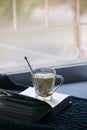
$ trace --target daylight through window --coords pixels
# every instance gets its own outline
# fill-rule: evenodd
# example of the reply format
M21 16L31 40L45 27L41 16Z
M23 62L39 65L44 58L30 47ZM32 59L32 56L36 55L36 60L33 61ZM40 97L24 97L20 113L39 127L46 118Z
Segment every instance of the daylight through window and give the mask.
M86 34L87 28L87 1L85 0L7 0L0 0L0 62L0 71L2 72L15 71L13 70L19 71L22 69L27 69L24 57L26 54L34 69L35 67L50 66L55 66L69 64L80 63L86 61L87 57L87 38Z

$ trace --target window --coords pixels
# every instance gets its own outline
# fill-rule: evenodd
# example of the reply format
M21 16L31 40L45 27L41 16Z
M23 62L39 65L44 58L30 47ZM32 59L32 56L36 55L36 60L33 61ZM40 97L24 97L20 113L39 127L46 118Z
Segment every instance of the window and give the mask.
M18 71L27 69L26 64L23 56L27 56L33 68L43 66L47 66L62 65L82 62L86 61L87 57L87 38L86 34L87 22L87 1L85 0L8 0L8 2L5 0L0 0L0 72L6 72L10 71L10 72L15 70Z

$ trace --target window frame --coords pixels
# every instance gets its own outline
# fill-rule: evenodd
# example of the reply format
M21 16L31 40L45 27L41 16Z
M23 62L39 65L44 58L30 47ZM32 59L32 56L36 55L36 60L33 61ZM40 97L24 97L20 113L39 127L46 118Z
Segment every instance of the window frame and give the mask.
M82 63L74 64L60 66L56 66L50 67L56 70L56 73L62 75L64 78L64 84L71 83L80 82L87 81L87 62ZM32 86L31 73L30 71L21 71L23 72L8 73L7 75L14 81L20 84L23 84L27 86Z

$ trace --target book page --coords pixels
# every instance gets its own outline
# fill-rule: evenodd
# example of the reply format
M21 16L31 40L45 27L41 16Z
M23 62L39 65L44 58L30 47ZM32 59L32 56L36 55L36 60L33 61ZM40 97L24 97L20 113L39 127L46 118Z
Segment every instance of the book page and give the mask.
M54 93L52 96L52 100L50 101L45 101L50 104L52 108L53 108L63 101L64 100L68 98L70 96L68 95L59 93L55 92ZM22 92L20 94L33 97L36 98L34 88L32 87L30 87L28 88Z

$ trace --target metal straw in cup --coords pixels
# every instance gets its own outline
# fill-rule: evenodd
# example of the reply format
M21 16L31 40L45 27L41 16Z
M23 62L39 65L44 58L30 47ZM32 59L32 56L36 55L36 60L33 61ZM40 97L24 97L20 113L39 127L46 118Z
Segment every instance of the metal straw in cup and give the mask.
M34 74L33 70L26 56L24 57L30 69L32 74Z

